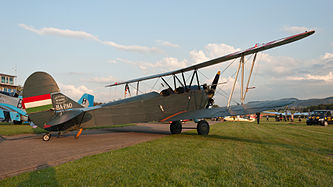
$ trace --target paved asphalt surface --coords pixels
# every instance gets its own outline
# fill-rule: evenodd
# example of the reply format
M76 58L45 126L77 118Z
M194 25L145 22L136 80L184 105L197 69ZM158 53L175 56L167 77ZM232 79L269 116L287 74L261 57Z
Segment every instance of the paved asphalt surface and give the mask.
M0 180L10 176L16 175L20 173L57 165L84 157L85 156L106 152L112 150L121 148L170 135L169 126L168 124L152 124L142 123L135 126L130 126L118 128L113 128L89 130L83 131L79 139L74 139L75 131L64 135L57 139L54 134L50 141L46 142L42 141L41 137L42 135L29 134L12 136L0 136ZM196 127L196 123L190 122L192 123L187 123L182 127Z

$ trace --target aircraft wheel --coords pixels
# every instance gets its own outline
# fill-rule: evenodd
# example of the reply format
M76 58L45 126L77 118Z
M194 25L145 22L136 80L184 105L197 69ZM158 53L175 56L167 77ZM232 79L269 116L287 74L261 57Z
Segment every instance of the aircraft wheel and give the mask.
M180 121L173 121L170 125L170 130L171 134L180 134L182 130L182 125Z
M47 133L48 134L44 134L42 137L42 140L45 141L49 141L51 137L51 134Z
M209 134L209 130L210 128L208 122L204 120L202 120L198 122L197 127L197 131L199 135L207 135Z

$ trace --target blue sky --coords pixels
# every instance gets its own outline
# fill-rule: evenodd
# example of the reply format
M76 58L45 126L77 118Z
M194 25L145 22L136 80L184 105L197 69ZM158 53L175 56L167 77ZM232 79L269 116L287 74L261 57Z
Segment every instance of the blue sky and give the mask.
M288 45L266 51L258 55L254 78L251 86L257 87L248 93L248 100L278 99L284 97L310 98L332 96L333 70L333 42L332 1L142 1L0 1L0 53L1 73L15 74L13 70L16 66L18 78L17 83L23 85L26 78L35 71L46 71L54 77L64 93L76 99L84 92L94 93L97 101L108 101L121 97L124 88L114 89L103 88L106 84L121 80L125 80L176 69L209 59L221 56L239 49L246 49L257 43L267 42L311 29L315 29L316 33L308 38ZM217 94L217 103L223 106L232 83L236 62L223 75L223 80L229 83L220 86L220 94ZM203 82L211 80L218 69L222 71L227 64L223 64L210 68L204 69L201 74ZM142 87L143 91L149 91L154 81ZM235 101L239 100L235 94Z

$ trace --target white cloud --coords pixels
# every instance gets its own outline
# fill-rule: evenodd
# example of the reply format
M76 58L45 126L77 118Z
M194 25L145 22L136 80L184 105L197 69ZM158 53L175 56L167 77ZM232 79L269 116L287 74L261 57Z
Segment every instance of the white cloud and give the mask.
M103 44L111 46L115 48L127 51L141 52L152 53L162 53L162 50L154 47L149 47L134 45L124 45L118 44L114 42L110 41L102 41Z
M142 70L148 70L152 72L156 72L156 68L163 69L166 71L174 70L186 67L187 61L185 59L181 61L176 58L171 57L167 57L155 63L142 62L138 61L133 61L125 59L117 58L116 60L112 60L112 62L116 62L125 63L137 66Z
M303 76L291 76L287 77L287 80L315 80L328 81L332 81L333 79L333 72L330 72L326 75L316 75L306 74L306 75L302 77Z
M312 30L312 29L306 27L300 26L284 26L282 30L283 30L289 33L299 33Z
M50 27L38 29L35 29L34 27L23 24L20 24L18 25L26 30L36 33L40 35L54 35L67 37L74 38L85 39L89 39L99 41L98 37L95 36L89 33L81 31L76 31L65 29L61 29Z
M333 60L333 53L325 53L324 55L320 57L322 60Z
M67 37L81 39L88 39L96 41L105 45L111 46L118 49L126 51L130 51L148 53L161 53L162 51L163 50L153 47L149 47L134 45L124 45L116 43L112 41L104 41L99 39L98 37L86 32L82 31L75 31L67 29L61 29L50 27L43 28L39 29L35 29L34 27L23 24L19 24L19 26L26 30L33 32L40 35L53 35Z
M60 83L59 84L59 85L61 92L70 98L74 100L78 100L84 93L92 94L94 93L93 90L87 88L86 86L82 85L77 87L73 85L67 85Z
M160 45L163 46L176 48L181 47L177 44L176 44L166 41L160 40L155 41Z
M190 58L193 63L191 64L195 64L203 62L219 57L236 52L242 50L239 48L234 48L234 47L223 43L219 44L214 43L210 43L205 46L204 50L194 50L190 51Z
M185 59L181 61L176 58L170 57L166 57L168 58L165 58L161 61L160 61L154 66L159 67L166 67L170 70L178 69L186 67L187 60L185 60Z
M333 80L333 72L330 72L326 75L307 75L307 79L310 80L318 80L329 81Z
M236 52L242 50L239 48L235 48L232 46L226 44L220 43L222 44L216 44L213 43L209 44L205 47L207 55L210 58L215 58L219 57Z
M115 82L116 79L112 76L108 76L104 77L92 77L94 78L87 80L90 82L105 84L112 82Z
M196 51L197 50L193 50L191 51L190 52L190 56L191 60L195 63L193 64L204 62L208 60L209 60L209 59L202 50Z
M299 62L295 59L291 57L279 56L273 56L266 53L261 53L257 55L256 65L254 66L258 66L260 67L259 72L260 70L260 74L265 75L272 77L276 77L281 78L281 76L286 75L292 73L295 69L295 68L299 67Z

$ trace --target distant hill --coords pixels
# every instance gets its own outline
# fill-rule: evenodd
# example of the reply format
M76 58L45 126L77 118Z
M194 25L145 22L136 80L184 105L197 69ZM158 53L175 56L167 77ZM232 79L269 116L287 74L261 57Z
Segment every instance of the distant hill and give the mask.
M328 98L318 99L311 99L303 100L299 100L295 103L291 105L289 105L290 107L303 108L311 106L315 106L325 104L333 104L333 97L326 97Z

